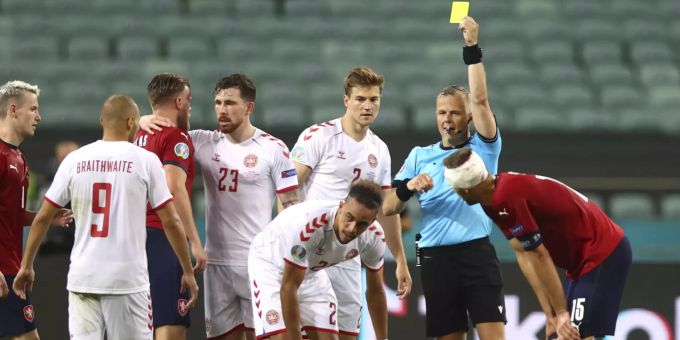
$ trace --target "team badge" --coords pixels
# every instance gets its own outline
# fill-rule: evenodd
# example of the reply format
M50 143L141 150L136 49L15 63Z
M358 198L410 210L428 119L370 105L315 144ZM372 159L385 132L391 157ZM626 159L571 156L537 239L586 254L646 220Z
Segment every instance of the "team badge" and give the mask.
M183 159L188 159L190 154L190 150L188 145L186 143L180 142L175 145L174 149L174 153L179 157Z
M304 159L304 148L300 146L298 146L294 148L292 152L292 156L293 160L298 161L300 161Z
M188 308L187 303L189 302L185 299L179 299L178 302L178 311L181 316L185 316L188 312Z
M347 252L345 256L345 260L348 260L353 258L357 256L358 254L358 250L354 249L353 249L348 252Z
M29 322L33 322L34 318L34 310L32 305L28 305L23 308L23 312L25 320Z
M368 159L369 166L372 168L376 168L378 164L378 160L376 156L372 154L369 154Z
M257 164L258 160L257 156L253 154L250 154L245 157L243 162L246 167L249 168L254 168Z
M303 246L299 245L295 245L291 250L291 256L295 259L299 261L301 261L305 258L306 254L306 250Z
M266 320L269 325L274 325L279 323L280 319L279 313L275 310L269 310L266 314Z

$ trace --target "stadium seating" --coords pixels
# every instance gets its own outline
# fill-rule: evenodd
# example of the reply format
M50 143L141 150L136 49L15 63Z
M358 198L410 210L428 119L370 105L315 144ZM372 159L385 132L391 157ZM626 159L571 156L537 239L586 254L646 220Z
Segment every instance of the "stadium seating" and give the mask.
M615 219L620 218L653 218L655 215L653 209L653 204L649 196L639 193L619 193L611 196L609 200L609 207L611 216Z
M74 83L109 84L146 84L154 72L174 71L186 74L194 84L207 82L206 90L197 94L194 107L211 112L210 87L224 72L243 72L252 76L259 86L284 83L302 93L314 88L313 94L285 103L292 115L290 122L312 123L316 110L336 106L342 95L339 85L350 68L366 64L386 75L386 91L399 88L400 94L385 94L383 105L390 108L388 128L407 128L413 120L416 129L430 129L418 123L433 110L433 96L439 89L451 83L467 85L466 67L460 61L461 45L456 28L445 20L450 4L437 1L375 0L369 12L361 0L327 2L310 0L115 0L59 0L0 0L0 18L0 58L4 61L0 73L5 78L19 77L51 85L69 77ZM484 50L492 105L506 128L522 130L548 126L558 129L619 130L633 128L642 120L633 110L650 110L659 113L643 122L644 129L677 132L674 115L680 106L680 50L676 45L680 38L680 2L675 0L654 0L648 3L631 0L510 0L474 2L470 13L481 22L480 43ZM55 106L78 106L52 94ZM333 94L321 94L326 85L340 89ZM542 118L540 108L550 109ZM143 91L133 90L133 94L143 96ZM262 103L263 110L274 104ZM564 124L555 124L558 116ZM295 130L293 123L284 126Z

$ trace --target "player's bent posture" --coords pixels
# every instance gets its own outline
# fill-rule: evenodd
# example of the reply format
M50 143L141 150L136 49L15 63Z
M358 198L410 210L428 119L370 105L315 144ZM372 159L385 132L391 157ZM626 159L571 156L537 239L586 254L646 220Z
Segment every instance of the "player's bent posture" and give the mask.
M520 268L536 294L547 318L546 334L558 333L560 339L598 338L614 334L621 299L627 274L632 260L630 244L622 229L606 216L598 206L573 189L553 179L537 175L513 173L501 173L496 176L488 173L481 157L469 148L465 148L444 160L446 180L468 204L480 204L486 213L504 233L515 251ZM563 291L555 267L566 269L566 277Z
M188 133L191 110L191 92L188 80L178 74L164 73L155 76L146 87L154 115L162 116L173 122L178 127L165 129L160 133L152 135L140 130L136 136L135 143L157 155L163 165L166 180L171 193L175 199L177 210L191 245L191 250L196 260L195 270L200 273L208 262L195 225L190 201L190 197L194 176L194 146ZM185 307L188 298L185 293L180 294L177 284L182 271L163 232L163 225L154 211L149 209L147 215L147 251L151 292L155 313L154 318L155 338L161 340L185 339L187 329L190 325L189 309Z
M222 78L215 85L214 96L215 113L218 125L217 130L189 130L196 150L195 158L202 170L206 204L206 252L208 256L208 264L204 274L205 286L206 332L210 339L238 340L246 336L249 340L254 338L254 328L247 265L248 251L252 240L271 220L271 208L276 197L285 208L298 202L297 176L286 146L281 140L253 126L250 118L255 108L256 87L246 75L233 74ZM141 127L149 133L153 130L162 131L161 126L172 126L172 122L155 116L144 116L140 122Z
M477 151L485 160L490 172L496 173L501 147L501 137L488 101L485 70L481 60L481 51L477 45L478 25L471 17L465 17L460 24L466 44L463 51L464 60L468 67L468 77L470 92L460 86L449 86L437 95L435 118L442 141L425 147L416 147L409 154L393 183L394 189L386 196L383 208L386 214L396 214L404 209L408 200L415 195L420 204L423 221L419 246L423 249L421 260L421 277L426 303L426 336L444 340L463 340L468 329L468 316L482 340L504 339L505 308L500 270L495 251L488 237L492 229L492 223L479 206L467 206L445 183L442 163L445 158L467 145ZM469 126L471 120L477 132L471 138Z
M36 212L26 211L26 203L29 175L27 162L19 147L25 139L34 136L37 124L42 120L39 110L38 97L40 92L37 86L15 80L7 83L0 87L0 253L0 338L5 337L24 340L39 339L33 306L28 295L22 300L13 292L9 291L20 268L24 226L32 224ZM53 225L65 225L72 220L70 210L61 209L51 221Z
M353 68L345 78L344 87L345 92L344 99L346 111L343 117L312 126L303 131L293 149L292 155L301 187L301 197L305 200L340 200L344 199L351 184L358 180L369 180L381 185L384 193L391 189L391 157L386 144L369 128L379 114L384 78L369 67ZM361 295L361 262L357 259L339 264L327 270L338 301L338 324L341 338L346 340L355 339L359 332L362 302ZM402 300L410 294L412 283L403 248L401 236L401 226L398 216L386 216L380 211L377 218L379 224L385 229L387 244L397 263L396 275L398 286L397 293Z
M252 308L254 316L257 339L301 339L301 329L305 330L311 339L337 339L338 329L337 300L325 268L359 257L367 268L367 289L366 296L370 313L374 323L377 339L387 339L387 313L382 271L385 242L382 229L374 223L382 202L380 187L369 181L360 181L352 186L345 201L313 200L297 204L283 211L254 239L249 252L249 274L253 300Z
M138 127L139 112L134 100L124 95L113 95L102 105L100 121L103 128L103 138L69 154L61 164L31 228L21 269L13 283L13 290L22 298L31 290L35 277L33 266L38 248L47 231L49 220L58 210L70 201L75 212L76 231L67 284L69 295L69 325L70 339L119 339L153 339L152 313L145 247L146 233L144 224L148 201L164 224L164 232L181 264L183 274L176 285L183 290L189 289L191 297L187 306L192 306L197 298L198 287L194 278L185 235L164 178L161 164L155 155L130 143Z

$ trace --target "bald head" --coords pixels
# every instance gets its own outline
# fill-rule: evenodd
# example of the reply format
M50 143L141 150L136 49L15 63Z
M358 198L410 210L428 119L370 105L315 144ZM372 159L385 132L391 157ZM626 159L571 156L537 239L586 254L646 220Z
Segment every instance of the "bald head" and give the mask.
M114 94L105 101L101 109L100 116L100 121L105 135L110 134L127 136L123 138L131 142L138 128L138 123L140 115L138 107L134 100L129 96L122 94Z

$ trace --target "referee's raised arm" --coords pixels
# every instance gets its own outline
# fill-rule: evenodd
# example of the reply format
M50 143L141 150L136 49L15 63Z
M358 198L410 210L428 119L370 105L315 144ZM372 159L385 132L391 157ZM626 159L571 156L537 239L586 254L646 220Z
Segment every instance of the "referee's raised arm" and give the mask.
M496 121L489 104L486 82L486 75L484 66L482 62L482 51L478 44L479 24L471 17L465 17L460 21L459 28L463 33L466 46L463 49L464 62L468 65L468 77L470 93L469 97L473 123L478 133L483 137L487 139L495 139L497 130Z

